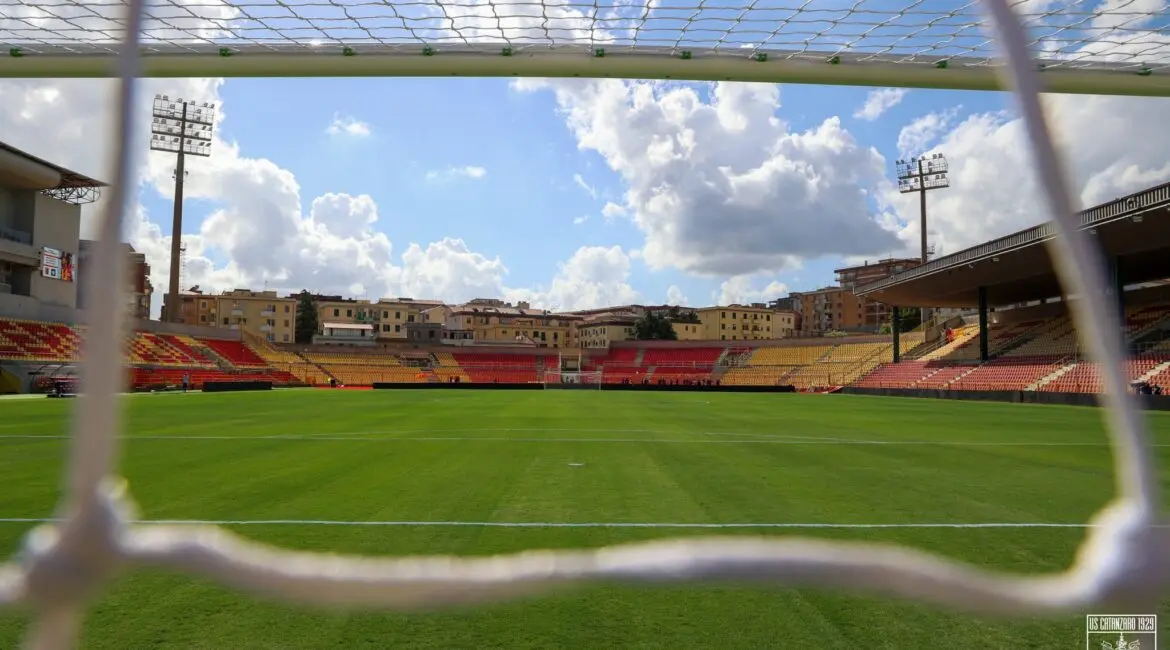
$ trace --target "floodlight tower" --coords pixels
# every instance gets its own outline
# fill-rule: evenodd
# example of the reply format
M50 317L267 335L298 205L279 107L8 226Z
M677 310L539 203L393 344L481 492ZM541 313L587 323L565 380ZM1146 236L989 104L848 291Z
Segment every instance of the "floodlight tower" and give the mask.
M180 277L183 253L181 238L183 193L185 176L185 155L205 157L210 155L216 109L215 105L205 102L199 103L178 98L172 99L165 95L156 95L153 102L150 149L178 155L175 171L174 203L169 284L167 301L170 306L165 318L171 322L180 322L182 313L180 301Z
M925 265L931 252L927 240L927 209L926 192L949 187L948 162L943 154L936 153L929 156L922 156L905 160L897 160L896 169L899 191L904 194L917 192L920 197L921 245L921 260Z

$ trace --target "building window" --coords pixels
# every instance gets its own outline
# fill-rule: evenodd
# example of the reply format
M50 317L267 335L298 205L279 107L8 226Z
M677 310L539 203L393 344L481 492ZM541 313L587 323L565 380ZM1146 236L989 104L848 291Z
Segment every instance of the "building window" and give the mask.
M226 317L224 317L223 320L223 325L226 326L229 324L229 319Z
M284 304L284 313L290 313L290 306L286 304L285 306Z
M290 325L290 323L289 319L284 319L283 324L284 327L289 327Z
M411 323L415 322L415 318L413 314L411 314L407 316L407 322Z
M394 324L394 332L398 333L399 332L401 331L401 325L396 324L395 326Z
M346 317L352 317L353 315L353 310L351 309L347 309L346 312Z
M287 334L283 335L283 342L289 342L289 336L290 335Z
M335 317L339 317L339 309L335 309L337 308L333 309L333 316Z
M201 301L200 302L200 309L207 309L207 301L203 300Z

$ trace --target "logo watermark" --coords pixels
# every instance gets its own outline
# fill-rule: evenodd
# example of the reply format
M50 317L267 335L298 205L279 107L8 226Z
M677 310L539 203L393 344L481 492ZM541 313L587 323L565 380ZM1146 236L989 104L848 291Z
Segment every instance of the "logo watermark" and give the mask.
M1157 650L1157 615L1087 615L1086 620L1086 650Z

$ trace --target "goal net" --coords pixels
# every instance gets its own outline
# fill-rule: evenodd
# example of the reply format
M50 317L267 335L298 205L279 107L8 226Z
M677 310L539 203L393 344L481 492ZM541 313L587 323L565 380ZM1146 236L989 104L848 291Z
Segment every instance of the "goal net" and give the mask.
M184 571L247 591L298 603L409 609L502 600L592 580L636 582L751 580L777 585L837 587L895 596L970 611L1028 617L1162 602L1170 579L1157 477L1142 418L1126 393L1122 340L1104 300L1080 300L1070 303L1083 346L1100 363L1116 465L1118 497L1095 517L1073 567L1062 573L1038 577L990 573L922 552L873 544L743 537L660 541L590 550L532 552L493 558L350 558L285 551L249 541L216 527L136 525L132 500L118 474L117 450L122 425L116 395L124 384L123 230L136 180L135 130L143 76L497 76L598 77L781 82L1014 90L1054 228L1050 247L1065 295L1102 296L1107 285L1100 252L1078 227L1072 197L1042 110L1040 92L1170 96L1170 55L1162 2L994 0L961 2L902 0L634 3L478 0L461 3L288 0L191 3L163 0L148 7L142 0L0 0L0 77L117 77L119 81L112 128L114 169L90 269L83 391L74 419L65 491L54 522L31 532L19 559L0 565L0 605L34 606L38 612L27 647L44 650L74 646L89 597L124 570L144 566Z
M543 384L546 389L601 389L602 383L602 373L598 371L582 371L578 372L562 371L546 371L543 376Z

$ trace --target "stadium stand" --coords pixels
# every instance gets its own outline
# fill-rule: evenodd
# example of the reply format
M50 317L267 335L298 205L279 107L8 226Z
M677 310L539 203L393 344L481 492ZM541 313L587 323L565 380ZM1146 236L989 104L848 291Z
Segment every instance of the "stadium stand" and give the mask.
M427 381L424 368L404 365L396 355L376 352L358 353L314 350L301 352L303 358L326 374L344 385L355 386L369 386L375 383L422 383Z
M163 385L179 385L184 375L190 375L193 385L197 387L208 381L271 381L278 386L304 383L302 379L268 362L245 343L145 332L133 332L128 339L126 349L127 360L132 367L131 378L133 388L138 389ZM6 318L0 318L0 360L29 363L76 363L80 356L82 328L64 324Z
M0 357L17 361L74 362L80 358L80 337L75 329L67 325L34 321L5 319L0 321Z
M611 348L601 355L595 356L592 352L584 357L582 364L582 371L591 372L602 371L602 383L620 383L627 381L638 383L647 378L644 370L641 366L641 358L642 350L635 348Z
M246 344L239 341L205 339L200 342L236 368L262 368L268 366L267 362ZM176 337L182 342L182 337Z
M470 377L459 365L452 354L448 352L437 352L432 355L433 365L432 373L434 381L445 382L451 381L457 378L461 382L466 382L470 381Z
M459 352L451 355L452 359L460 366L468 378L464 380L476 383L531 383L540 381L544 366L539 356L531 354L508 354Z
M295 383L300 383L308 385L323 385L328 384L329 376L323 369L307 360L298 354L277 348L259 336L246 336L248 346L271 367L289 373L293 378Z

